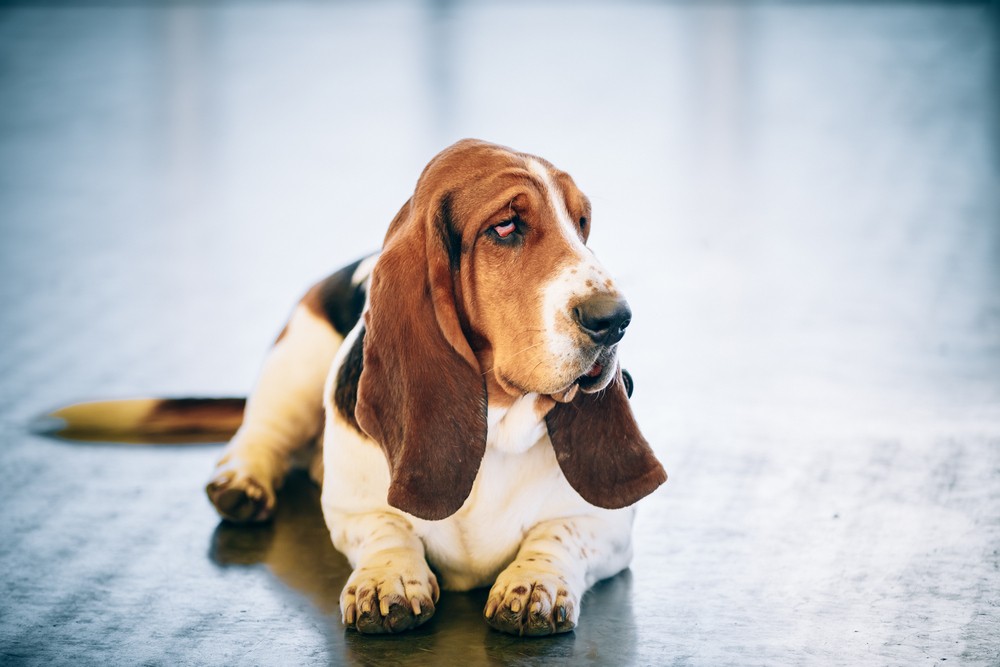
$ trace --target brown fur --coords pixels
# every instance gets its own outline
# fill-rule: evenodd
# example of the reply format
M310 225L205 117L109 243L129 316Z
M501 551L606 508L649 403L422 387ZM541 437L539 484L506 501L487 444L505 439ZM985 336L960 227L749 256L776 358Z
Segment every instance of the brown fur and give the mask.
M365 320L367 330L363 350L363 370L358 388L356 415L359 426L384 448L392 478L387 502L398 508L425 519L442 519L456 512L469 494L485 449L486 427L485 389L479 368L458 323L447 251L436 232L441 193L436 197L416 196L397 214L371 280L371 304Z
M528 168L527 156L484 142L462 141L438 155L423 172L413 196L391 222L382 254L373 271L356 411L357 423L385 450L391 473L389 504L425 519L441 519L457 511L469 494L485 449L487 396L491 405L507 405L523 393L557 391L588 369L582 368L568 379L552 379L553 366L545 356L540 304L542 286L574 258L542 183ZM588 500L603 507L623 507L654 490L666 477L636 425L619 378L608 390L553 408L547 419L566 479ZM537 158L546 167L563 195L572 220L586 219L578 232L585 243L590 230L590 204L569 176ZM500 244L487 231L515 216L527 227L523 240ZM557 402L545 397L542 413Z
M229 434L236 430L242 421L245 402L244 398L180 398L162 400L151 411L142 425L147 432L163 432L182 433L181 428L200 434L213 431L224 434Z
M628 402L625 384L620 374L604 391L593 394L579 393L572 402L555 406L545 417L551 441L564 476L584 499L596 506L613 509L631 505L650 493L667 480L667 476L639 430Z

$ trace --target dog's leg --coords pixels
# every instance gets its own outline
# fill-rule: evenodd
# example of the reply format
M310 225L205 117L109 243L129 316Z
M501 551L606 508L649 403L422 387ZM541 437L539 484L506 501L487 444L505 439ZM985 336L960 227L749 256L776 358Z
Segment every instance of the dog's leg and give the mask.
M282 484L289 469L291 456L316 438L322 428L323 418L322 396L325 379L342 338L328 320L301 303L294 312L284 332L266 358L255 388L248 400L242 425L228 445L207 488L207 493L220 514L227 519L238 522L261 521L270 517L275 507L275 492Z
M354 568L340 597L340 604L344 625L367 634L397 633L418 626L428 620L434 613L439 594L438 581L426 562L423 545L406 519L394 513L374 512L364 514L340 515L333 522L330 534L338 550L345 554Z
M515 559L498 577L490 592L484 614L488 623L496 629L515 635L544 635L570 631L577 625L581 596L596 581L616 574L628 566L631 559L631 537L632 509L606 513L602 516L559 519L538 524L528 532Z

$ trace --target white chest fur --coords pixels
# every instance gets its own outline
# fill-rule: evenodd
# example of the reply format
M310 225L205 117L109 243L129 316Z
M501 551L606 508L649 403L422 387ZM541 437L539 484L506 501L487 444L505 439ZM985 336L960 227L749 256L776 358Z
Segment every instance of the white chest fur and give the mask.
M540 522L556 518L605 512L586 503L569 485L559 469L544 422L534 411L535 395L522 398L508 409L490 410L488 417L488 440L485 454L469 497L457 513L441 521L428 521L407 515L387 505L386 498L389 482L388 466L380 448L345 424L336 411L328 406L324 448L325 470L322 501L325 518L335 545L344 553L350 553L350 535L340 527L362 514L371 514L374 520L384 512L405 516L424 545L427 559L439 574L443 588L462 590L491 583L501 569L512 560L527 530Z
M417 530L424 541L428 558L442 574L447 588L465 589L490 583L502 568L513 559L526 531L541 520L553 517L552 512L557 505L565 511L576 501L583 502L570 488L561 474L548 438L544 420L535 413L536 393L521 398L508 408L490 408L488 414L487 448L471 493L458 513L441 522L418 521Z
M508 454L519 454L525 452L547 434L544 420L537 415L535 405L539 394L530 393L518 399L508 408L489 408L487 419L488 426L487 447Z

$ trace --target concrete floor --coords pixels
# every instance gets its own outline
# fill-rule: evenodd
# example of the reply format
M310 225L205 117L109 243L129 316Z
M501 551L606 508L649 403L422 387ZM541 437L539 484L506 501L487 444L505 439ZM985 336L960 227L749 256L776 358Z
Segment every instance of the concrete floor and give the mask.
M388 2L376 3L82 5L6 3L0 8L0 656L1 664L349 664L870 665L1000 665L1000 23L995 4L728 4ZM541 154L571 172L595 203L593 245L626 290L636 315L622 354L636 381L635 410L671 475L668 484L641 504L634 566L587 594L578 631L552 639L523 641L493 632L480 620L485 592L446 595L433 621L408 636L371 639L343 631L336 603L348 566L326 541L315 489L299 478L286 489L277 521L260 529L220 525L201 491L219 447L152 447L56 442L28 434L32 417L70 400L137 395L243 394L296 296L315 278L375 247L429 156L461 136L477 136Z

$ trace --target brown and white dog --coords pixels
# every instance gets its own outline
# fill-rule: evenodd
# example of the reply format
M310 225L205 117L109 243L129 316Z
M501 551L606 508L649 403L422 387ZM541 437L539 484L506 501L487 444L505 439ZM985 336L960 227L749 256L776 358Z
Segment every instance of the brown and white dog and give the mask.
M630 563L633 504L667 479L638 428L630 408L616 350L632 315L626 301L586 244L591 224L590 204L569 176L543 159L479 141L463 140L433 158L389 228L382 252L345 268L313 287L302 299L265 362L238 429L206 490L222 517L235 521L262 521L272 515L278 490L294 460L312 452L311 475L322 487L322 510L334 544L354 567L340 598L343 623L363 633L399 632L423 624L434 612L440 586L458 591L493 584L484 613L489 625L512 634L539 635L569 631L576 625L582 595L594 582L618 573Z

